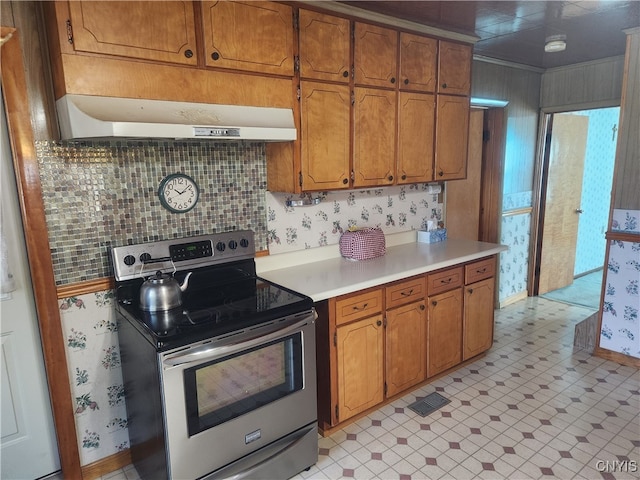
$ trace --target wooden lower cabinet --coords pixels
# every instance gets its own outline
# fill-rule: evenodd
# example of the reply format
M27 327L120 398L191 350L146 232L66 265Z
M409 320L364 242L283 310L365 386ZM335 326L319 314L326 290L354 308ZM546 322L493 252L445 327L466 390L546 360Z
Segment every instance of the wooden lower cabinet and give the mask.
M463 298L462 289L460 287L432 296L428 297L427 346L427 377L431 377L461 363Z
M493 340L494 318L494 277L465 286L464 292L463 351L462 359L463 361L473 357L489 349L492 345Z
M427 348L425 340L426 316L425 300L420 301L389 310L386 315L385 344L385 372L386 396L390 397L423 381L426 377L426 354Z
M380 403L384 397L383 390L384 384L383 371L383 318L381 314L341 326L336 329L337 344L336 349L337 357L338 399L338 410L337 415L341 421L360 413Z
M315 305L318 313L317 328L318 423L322 434L329 433L345 421L371 409L396 396L482 353L491 347L493 338L495 255L473 262L464 263L436 271L329 299Z

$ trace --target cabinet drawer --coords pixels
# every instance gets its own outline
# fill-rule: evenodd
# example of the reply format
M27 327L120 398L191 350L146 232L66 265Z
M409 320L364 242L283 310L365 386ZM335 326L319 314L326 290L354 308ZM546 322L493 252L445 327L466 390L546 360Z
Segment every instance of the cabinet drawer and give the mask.
M465 268L465 284L469 284L495 276L495 256L466 265Z
M429 296L453 289L462 285L463 277L463 267L462 266L427 275L427 288Z
M415 301L423 299L426 293L426 285L424 277L419 277L389 286L385 288L386 298L386 307L387 309L406 304Z
M340 325L381 312L383 295L382 289L377 289L371 291L340 297L336 301L336 325Z

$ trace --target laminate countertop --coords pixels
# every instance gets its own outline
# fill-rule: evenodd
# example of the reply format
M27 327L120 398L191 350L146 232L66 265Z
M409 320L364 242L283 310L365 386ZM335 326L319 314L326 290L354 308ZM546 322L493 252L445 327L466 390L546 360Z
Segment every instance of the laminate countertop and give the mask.
M413 242L387 246L385 255L377 258L360 261L354 261L329 253L318 259L314 259L313 249L305 251L294 257L286 257L287 254L274 255L256 259L257 272L260 277L309 296L316 302L402 279L490 256L509 249L506 245L456 239L448 239L444 241L432 244Z

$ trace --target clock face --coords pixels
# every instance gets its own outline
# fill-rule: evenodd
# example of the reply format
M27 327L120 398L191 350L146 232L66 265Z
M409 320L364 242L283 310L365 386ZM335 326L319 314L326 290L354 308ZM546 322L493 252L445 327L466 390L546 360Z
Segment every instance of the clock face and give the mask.
M164 178L160 184L158 193L161 203L165 208L174 213L184 213L192 209L197 203L199 196L199 190L195 181L187 175L178 173L170 175Z

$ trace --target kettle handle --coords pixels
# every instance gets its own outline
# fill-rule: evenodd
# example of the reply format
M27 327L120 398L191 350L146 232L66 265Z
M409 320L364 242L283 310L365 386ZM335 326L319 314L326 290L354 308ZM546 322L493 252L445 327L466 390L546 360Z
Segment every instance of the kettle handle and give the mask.
M141 259L141 263L139 275L143 278L144 268L147 264L166 262L170 261L173 268L172 276L176 271L177 269L173 260L172 257L161 257L157 258L145 258Z

